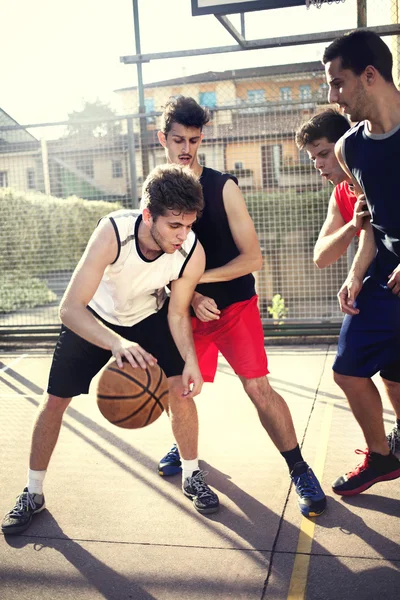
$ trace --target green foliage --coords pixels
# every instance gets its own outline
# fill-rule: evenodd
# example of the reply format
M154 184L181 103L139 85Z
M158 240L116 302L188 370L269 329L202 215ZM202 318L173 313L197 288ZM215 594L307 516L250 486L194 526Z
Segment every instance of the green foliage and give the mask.
M0 189L0 209L2 217L0 221L0 272L16 272L33 276L54 271L69 271L74 269L82 254L89 238L99 219L106 214L122 207L118 204L99 201L89 201L74 197L63 199L53 197L38 193L27 194L9 189Z
M325 219L329 200L330 190L323 188L318 191L310 191L298 192L294 187L284 190L264 191L244 194L247 206L258 233L261 244L265 250L271 249L275 251L279 250L280 245L296 231L305 232L307 245L313 246L317 238L321 226Z
M285 301L280 294L275 294L272 299L271 306L268 306L268 312L276 322L278 320L278 324L282 324L288 313L288 310L285 306Z
M83 108L79 111L74 111L68 114L68 135L73 136L81 136L86 138L93 137L103 137L110 134L115 135L121 133L121 124L112 119L116 116L115 112L108 104L104 103L98 99L94 102L84 101Z
M0 275L0 313L9 313L21 308L30 308L47 304L55 301L57 297L52 291L48 289L45 283L37 278L31 277L22 277L15 274L6 273Z

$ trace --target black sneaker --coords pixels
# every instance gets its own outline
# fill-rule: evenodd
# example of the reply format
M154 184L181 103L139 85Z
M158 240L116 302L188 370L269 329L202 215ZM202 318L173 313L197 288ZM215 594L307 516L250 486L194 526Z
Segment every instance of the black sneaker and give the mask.
M320 516L326 509L326 497L315 475L310 467L303 461L296 463L291 473L291 477L298 495L298 505L303 516L310 517Z
M350 496L358 494L364 491L376 483L383 481L397 479L400 475L400 461L391 453L386 456L376 453L370 452L368 449L364 451L357 449L355 453L365 455L364 461L358 465L354 470L340 477L332 484L332 488L335 493L345 496Z
M45 509L45 502L44 495L34 494L29 493L26 487L22 493L16 499L16 503L13 509L5 515L1 527L2 531L4 535L12 535L21 533L27 529L28 529L31 524L33 516Z
M397 425L397 423L396 423L391 432L388 434L387 439L389 446L390 449L393 454L398 453L400 453L400 430Z
M159 463L158 468L158 472L160 476L171 476L180 473L182 469L181 464L180 456L178 448L176 444L174 444L170 451L163 457Z
M205 482L205 478L206 472L198 470L193 472L192 477L187 477L184 482L182 488L184 494L193 501L193 504L197 511L203 514L210 514L219 510L219 501L218 497Z

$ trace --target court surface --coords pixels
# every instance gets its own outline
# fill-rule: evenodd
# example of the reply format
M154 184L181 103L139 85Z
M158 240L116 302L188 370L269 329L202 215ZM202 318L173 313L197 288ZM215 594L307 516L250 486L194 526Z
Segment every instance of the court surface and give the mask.
M215 384L206 384L197 404L199 409L201 467L209 472L208 481L220 495L221 512L207 517L198 514L180 490L180 475L163 480L156 472L157 462L173 442L166 414L144 430L128 431L112 426L100 415L95 402L95 380L88 395L75 399L68 410L45 484L47 510L36 516L30 529L23 535L5 538L0 536L0 600L72 599L145 600L248 600L275 599L339 600L397 598L400 587L400 480L378 484L358 497L343 499L330 492L330 482L361 461L353 450L366 446L340 389L333 382L331 369L335 348L329 345L273 347L268 351L272 385L284 396L290 406L303 453L321 479L329 501L327 512L316 520L301 518L284 462L261 427L255 411L229 366L221 359ZM32 421L46 383L51 354L29 352L0 355L0 421L1 427L0 516L9 510L25 484ZM388 431L393 425L393 417L389 402L385 401L385 423Z

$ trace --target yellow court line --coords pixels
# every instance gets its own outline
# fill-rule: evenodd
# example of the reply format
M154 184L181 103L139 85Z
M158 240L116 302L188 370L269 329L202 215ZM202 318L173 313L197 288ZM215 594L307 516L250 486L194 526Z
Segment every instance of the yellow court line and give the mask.
M304 600L307 582L311 550L315 527L315 519L303 517L301 523L299 537L293 569L288 592L287 600ZM334 403L333 399L327 399L316 453L316 458L313 471L320 482L322 482L332 420Z

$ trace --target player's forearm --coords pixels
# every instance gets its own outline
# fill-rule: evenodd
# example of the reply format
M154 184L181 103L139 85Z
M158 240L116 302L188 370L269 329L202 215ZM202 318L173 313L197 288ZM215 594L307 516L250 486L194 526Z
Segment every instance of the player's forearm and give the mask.
M322 269L336 262L346 251L354 237L357 231L351 222L345 225L337 231L329 235L325 235L318 239L315 245L313 257L314 262L318 268Z
M225 265L217 268L210 269L205 271L200 280L199 283L209 283L229 281L256 271L260 270L262 266L262 258L261 254L254 256L247 256L243 254L237 257Z
M194 344L191 321L189 314L174 314L168 313L168 321L171 333L177 347L184 361L187 362L191 360L197 361L197 358Z
M372 227L368 222L367 229L361 231L359 247L354 258L352 265L348 275L354 278L363 279L366 272L373 260L376 254L376 247Z
M63 324L75 333L89 342L97 346L107 350L111 350L115 344L121 339L120 336L105 326L92 315L85 307L81 306L77 307L62 303L60 307L59 314L61 320Z

